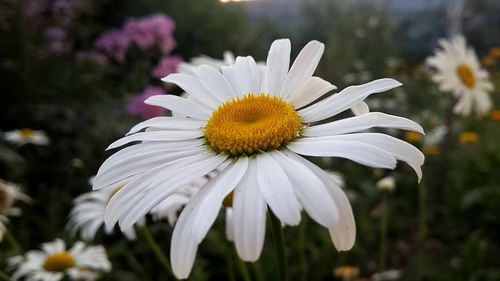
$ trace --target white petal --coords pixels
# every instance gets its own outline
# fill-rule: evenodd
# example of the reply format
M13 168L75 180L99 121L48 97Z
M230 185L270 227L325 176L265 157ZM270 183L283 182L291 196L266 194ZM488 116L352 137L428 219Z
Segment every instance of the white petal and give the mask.
M179 168L167 168L155 176L153 178L149 185L141 185L145 186L140 194L137 198L138 199L135 203L131 202L130 208L128 208L128 212L123 215L119 221L121 229L130 227L141 218L162 201L182 187L206 175L223 162L228 156L216 155L212 154L210 158L188 165L184 165Z
M423 128L417 123L409 119L379 112L372 112L361 115L327 123L306 128L303 131L303 135L308 137L319 136L337 135L361 131L375 127L400 129L418 132L424 134Z
M250 159L247 172L240 183L234 191L233 208L233 221L234 239L237 252L240 258L245 261L252 262L256 261L260 256L263 246L265 238L266 216L266 203L257 185L256 164L256 160Z
M228 167L219 175L213 179L198 192L195 196L202 196L202 197L195 207L197 209L195 214L193 214L192 220L193 230L193 234L197 242L200 243L206 235L209 229L215 220L224 199L235 187L240 181L247 170L248 166L248 157L241 157L233 165Z
M212 67L207 65L202 65L197 67L194 71L196 76L204 87L209 91L211 95L217 98L218 100L223 102L231 99L233 95L232 92L233 90L230 85L226 79L219 71Z
M191 96L195 98L203 104L208 107L212 109L216 109L222 100L216 96L212 95L201 83L196 77L187 74L173 73L162 79L162 81L176 84L178 86Z
M291 150L299 154L312 156L331 157L339 157L348 159L370 167L394 169L397 161L393 155L373 145L357 141L332 140L321 138L303 138L289 144L286 146Z
M344 192L330 175L312 163L292 152L286 153L285 154L301 162L305 165L320 178L328 189L331 197L334 201L339 213L339 220L337 225L329 230L331 238L337 250L342 251L350 250L354 245L356 237L356 227L352 209L347 197Z
M368 113L370 110L369 111L369 106L364 102L359 102L358 104L354 105L351 109L354 115L360 115Z
M152 142L136 144L122 149L109 157L101 166L96 176L93 181L93 189L99 189L106 186L120 181L132 175L128 169L135 167L134 169L140 168L138 172L148 170L152 167L139 167L142 165L154 165L155 161L161 161L162 155L169 161L176 158L178 154L193 155L199 152L197 148L203 145L203 141L201 140L196 140L173 142ZM193 153L187 151L192 149Z
M209 119L211 112L207 109L200 106L184 98L172 95L157 95L149 98L144 101L146 104L159 106L163 107L183 116L190 117L196 119L205 121Z
M288 72L290 61L290 55L291 45L289 39L280 39L273 42L268 53L265 72L264 79L261 91L263 93L271 95L276 96L280 93Z
M233 223L234 217L233 212L233 208L229 207L226 207L225 214L226 227L225 228L226 232L226 236L229 241L234 241L234 221Z
M172 238L171 251L171 258L172 268L176 276L182 279L188 277L193 265L198 245L204 237L216 218L224 197L231 192L234 187L239 181L245 172L248 165L248 158L241 158L234 165L229 167L220 175L201 189L184 208L175 227Z
M311 78L323 54L324 50L324 44L317 41L310 41L301 51L296 58L288 74L281 90L280 96L287 100L296 96L302 89L306 85L307 81Z
M319 102L299 111L299 113L305 122L310 123L322 120L328 118L344 111L352 107L362 101L371 94L383 92L402 85L401 83L393 79L387 78L383 78L362 85L352 86L346 88L340 92Z
M318 77L312 76L307 82L303 89L295 96L288 99L288 102L295 106L295 108L300 108L305 106L315 101L322 96L331 91L337 88L337 87L333 85L329 82Z
M235 64L233 66L236 72L237 78L238 83L240 91L240 97L247 94L260 94L260 77L259 70L253 58L249 56L245 57L237 57Z
M185 207L180 215L173 232L171 240L170 257L171 264L174 275L179 279L187 279L191 271L196 255L198 245L193 236L189 227L189 219L194 209ZM197 203L193 199L190 203L191 204Z
M360 133L356 134L349 134L320 138L324 140L356 142L360 142L375 146L389 153L399 160L407 162L415 171L420 182L422 175L421 166L424 164L425 156L416 147L404 141L388 135L379 133Z
M308 215L321 225L327 228L333 228L338 222L338 211L325 186L319 178L305 166L301 163L289 157L278 151L271 153L272 157L279 163L289 178L299 202L301 203Z
M199 129L194 130L169 130L141 132L123 137L110 144L106 150L113 149L122 146L131 142L139 141L143 142L156 141L178 141L195 139L203 136L203 131Z
M205 124L205 122L186 118L166 117L156 117L149 119L139 123L130 129L127 135L133 134L138 132L146 128L151 128L167 130L194 130L201 129Z
M226 157L220 156L215 156L213 153L205 152L192 156L183 158L158 166L143 174L134 178L114 195L106 207L105 216L105 222L107 226L112 226L119 220L123 229L129 227L162 201L182 186L194 181L208 173L224 161Z
M290 182L287 176L281 167L268 153L265 153L257 156L257 183L261 192L267 203L273 212L280 220L289 225L297 225L300 221L300 205L293 190Z

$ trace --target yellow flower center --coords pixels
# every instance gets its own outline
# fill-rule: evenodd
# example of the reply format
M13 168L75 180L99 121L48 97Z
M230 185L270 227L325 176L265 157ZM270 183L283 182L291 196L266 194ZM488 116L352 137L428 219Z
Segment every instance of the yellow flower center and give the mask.
M31 138L34 134L34 130L33 129L29 129L25 128L20 130L20 134L23 139Z
M476 84L476 76L475 76L473 71L472 70L468 65L464 64L460 64L457 68L456 70L457 74L462 82L464 84L469 88L474 88Z
M219 153L226 153L236 157L244 155L251 155L270 150L278 149L299 136L302 126L300 118L298 114L291 105L276 97L272 97L264 94L257 95L249 94L241 99L236 99L228 102L220 106L212 115L208 122L204 133L207 144L215 151Z
M63 272L70 268L72 268L76 266L76 262L74 258L70 253L66 252L62 252L60 253L56 253L48 256L45 261L43 265L43 268L48 271L53 272Z

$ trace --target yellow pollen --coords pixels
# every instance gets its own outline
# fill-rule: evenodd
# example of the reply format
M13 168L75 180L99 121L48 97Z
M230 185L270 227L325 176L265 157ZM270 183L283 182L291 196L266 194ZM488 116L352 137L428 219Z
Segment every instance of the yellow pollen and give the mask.
M20 134L23 139L30 138L34 135L34 130L32 129L25 128L20 130Z
M53 272L63 272L70 268L72 268L76 266L76 262L74 258L70 253L66 252L62 252L60 253L56 253L48 256L45 261L43 265L43 268L48 271Z
M299 137L302 125L299 115L292 106L281 99L263 94L257 95L249 94L240 99L236 99L228 102L220 106L212 115L207 124L204 134L207 144L215 151L219 153L225 153L236 157L245 155L247 156L259 153L265 151L279 149L287 143Z
M464 64L460 64L457 68L456 70L457 74L462 82L464 84L469 88L474 88L476 84L476 77L472 70L468 65Z

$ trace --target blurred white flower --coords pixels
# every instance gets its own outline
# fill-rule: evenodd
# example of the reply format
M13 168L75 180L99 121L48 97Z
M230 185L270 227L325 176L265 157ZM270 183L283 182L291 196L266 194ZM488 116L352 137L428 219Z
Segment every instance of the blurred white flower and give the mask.
M0 215L7 216L17 216L21 213L20 209L14 207L15 201L21 201L28 202L32 199L22 192L20 187L17 184L0 179Z
M96 233L104 224L104 218L106 206L113 195L122 187L120 185L115 188L109 188L90 192L80 195L74 199L74 206L70 213L67 227L70 233L75 236L79 232L81 238L87 241L95 239ZM136 239L136 235L134 227L132 226L121 230L125 237L130 240ZM114 228L105 226L104 230L106 234L111 234ZM141 220L139 224L143 223Z
M401 279L402 275L402 272L399 270L393 269L373 274L371 278L372 280L373 281L395 281Z
M388 176L379 180L376 184L377 189L382 193L386 194L390 194L394 192L396 188L396 185L394 177L390 176Z
M223 66L231 65L235 62L235 58L234 54L230 51L224 51L222 60L217 59L204 55L196 57L191 58L189 62L181 62L178 67L178 73L192 74L195 68L200 65L208 65L213 67L219 69Z
M8 224L8 220L5 216L1 215L0 215L0 242L4 241L3 240L4 235L7 229L6 226L7 222Z
M371 167L395 169L398 159L407 163L415 170L420 180L424 156L416 147L386 134L361 132L372 127L393 128L422 132L422 127L411 120L378 112L373 112L316 125L310 125L332 118L365 100L368 96L398 87L402 84L392 79L379 79L366 84L349 87L318 102L314 102L337 87L313 74L324 51L324 44L313 40L304 47L290 67L291 42L286 39L274 41L270 48L266 67L260 69L252 57L238 57L233 65L221 67L221 71L206 65L199 66L193 70L194 74L171 74L162 80L175 83L189 94L187 98L172 95L152 96L146 103L169 109L178 116L152 118L133 127L125 137L114 142L107 149L117 148L133 142L140 142L120 150L105 161L96 176L93 189L102 189L127 180L127 184L114 195L106 207L105 223L111 226L117 223L123 228L129 227L178 190L224 165L224 169L195 194L182 211L173 231L170 254L173 272L179 278L187 278L191 272L198 247L215 221L225 198L233 192L233 230L237 253L244 261L256 261L260 256L265 238L266 214L269 209L286 225L300 224L302 210L328 230L334 246L340 251L349 250L355 242L355 224L351 206L344 192L327 173L300 155L346 158Z
M107 257L105 249L101 246L88 246L82 242L76 242L71 249L67 250L64 241L57 239L55 241L42 244L42 250L33 250L29 251L23 256L16 256L7 260L10 269L14 271L11 278L14 281L18 280L24 277L25 280L35 281L59 281L66 277L72 280L89 281L96 280L99 276L99 272L107 272L111 270L111 264Z
M452 92L454 96L458 98L458 101L454 108L454 113L465 116L469 116L474 109L479 117L488 113L492 107L492 102L489 93L493 90L494 86L490 81L488 72L480 67L480 63L474 50L466 45L466 42L463 36L458 35L449 40L440 39L439 43L442 49L436 50L435 55L427 58L426 63L437 70L431 77L438 84L441 91L448 92Z
M35 130L27 128L22 129L18 129L7 132L3 134L3 138L7 141L20 145L26 144L30 143L36 145L49 145L49 139L43 130Z

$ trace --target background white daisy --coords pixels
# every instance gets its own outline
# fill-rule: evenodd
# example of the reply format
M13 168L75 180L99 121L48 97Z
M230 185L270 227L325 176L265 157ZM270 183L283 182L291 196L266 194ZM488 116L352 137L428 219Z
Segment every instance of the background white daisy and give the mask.
M430 66L436 69L436 72L432 75L432 79L438 84L441 91L450 92L459 99L454 108L454 113L465 116L469 116L474 110L478 116L482 116L488 113L492 107L492 102L489 93L494 89L493 85L490 81L488 72L482 68L475 52L472 48L467 46L464 36L457 35L449 40L441 39L439 42L441 49L436 50L434 56L429 57L426 62Z

